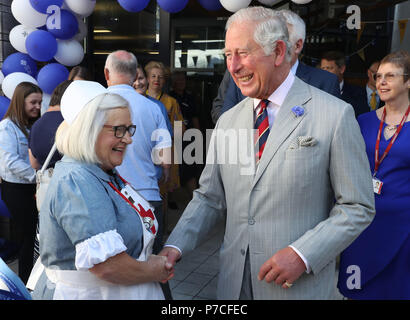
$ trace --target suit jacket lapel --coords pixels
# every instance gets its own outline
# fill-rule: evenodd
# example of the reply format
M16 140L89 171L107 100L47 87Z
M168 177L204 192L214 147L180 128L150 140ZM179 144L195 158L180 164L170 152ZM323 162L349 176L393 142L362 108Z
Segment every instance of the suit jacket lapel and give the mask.
M295 80L284 102L279 111L271 129L264 151L259 163L253 182L253 186L257 183L263 173L271 160L283 143L296 128L309 111L305 104L311 99L311 95L309 91L309 86L295 76ZM291 109L296 106L302 106L305 110L304 114L297 117Z
M245 163L241 163L242 159L238 159L241 169L240 170L244 169L248 173L243 176L244 180L247 175L249 178L249 184L251 184L253 180L255 169L255 156L253 144L254 114L254 108L253 99L247 98L243 101L244 105L239 108L235 119L232 118L233 128L241 130L244 129L247 133L251 133L246 135L246 141L240 141L244 136L238 136L238 152L244 152L246 155ZM246 150L240 149L245 146ZM238 158L242 157L238 153ZM246 168L241 168L242 164ZM251 159L247 157L249 155ZM236 132L239 133L239 131Z

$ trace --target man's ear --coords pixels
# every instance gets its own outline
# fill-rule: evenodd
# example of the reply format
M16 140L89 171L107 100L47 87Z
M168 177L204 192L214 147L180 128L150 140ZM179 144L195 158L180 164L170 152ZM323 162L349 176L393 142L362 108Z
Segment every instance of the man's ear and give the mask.
M367 71L367 75L369 79L373 77L373 75L371 71L370 70L369 68Z
M344 65L340 68L340 71L343 75L346 69L346 65Z
M104 68L104 72L105 80L108 81L109 79L109 70L106 68Z
M302 39L298 39L296 43L295 44L295 52L298 56L302 51L303 49L303 44L304 44Z
M276 45L274 52L276 54L275 61L275 66L277 66L281 65L284 61L286 57L287 49L285 42L281 40L277 40Z

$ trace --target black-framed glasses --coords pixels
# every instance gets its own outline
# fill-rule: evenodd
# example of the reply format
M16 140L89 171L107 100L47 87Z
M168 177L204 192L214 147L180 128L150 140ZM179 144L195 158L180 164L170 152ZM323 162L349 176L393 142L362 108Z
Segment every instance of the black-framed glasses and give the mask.
M385 74L377 73L373 74L374 80L377 82L382 81L382 79L384 79L388 82L392 82L396 77L401 76L406 76L409 74L402 74L390 72Z
M113 129L115 137L119 138L123 138L128 130L129 135L132 137L135 133L136 129L136 125L131 125L127 127L127 126L122 125L118 126L104 125L103 127L109 128Z

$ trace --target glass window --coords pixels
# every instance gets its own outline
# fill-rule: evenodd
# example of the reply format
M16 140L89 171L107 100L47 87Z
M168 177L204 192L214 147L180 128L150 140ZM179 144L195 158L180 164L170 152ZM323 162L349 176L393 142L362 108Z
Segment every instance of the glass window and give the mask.
M222 73L225 71L225 64L223 52L224 44L224 22L219 26L175 26L173 36L173 56L173 69L182 69L188 71L200 71L198 70Z
M124 49L132 52L139 58L145 56L158 55L159 29L157 21L157 7L155 2L151 1L147 8L140 12L134 13L128 12L119 5L117 1L107 0L98 0L93 15L93 48L94 54L103 55L119 49Z

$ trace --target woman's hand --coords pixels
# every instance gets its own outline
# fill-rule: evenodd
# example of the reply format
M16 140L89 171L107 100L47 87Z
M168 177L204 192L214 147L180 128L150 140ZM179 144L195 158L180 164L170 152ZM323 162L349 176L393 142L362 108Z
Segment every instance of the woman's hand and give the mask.
M158 281L164 283L165 283L169 280L174 276L174 272L173 265L169 262L168 262L166 257L162 256L155 255L151 255L148 259L147 262L151 271L156 278L157 279L153 281Z
M174 276L174 272L172 264L168 262L166 257L151 255L147 261L138 261L131 257L127 253L123 252L114 256L99 264L96 265L88 270L101 279L115 284L128 285L151 282L160 282L165 283Z

